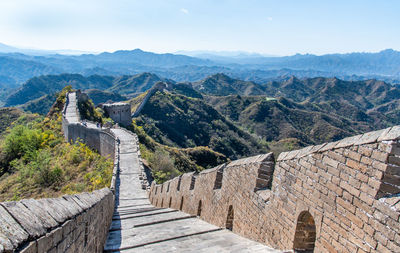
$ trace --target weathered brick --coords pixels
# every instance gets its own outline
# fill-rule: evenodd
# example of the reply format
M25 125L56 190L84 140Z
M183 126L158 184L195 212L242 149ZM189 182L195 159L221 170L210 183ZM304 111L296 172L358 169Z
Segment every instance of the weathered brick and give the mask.
M392 155L389 155L388 160L389 163L395 165L400 166L400 157Z
M387 153L376 150L373 150L371 157L373 159L386 163L388 158L388 154Z
M327 164L333 167L333 168L337 168L339 163L340 162L336 161L333 159L327 156L325 156L322 161L326 164Z
M350 150L345 150L344 153L345 156L354 160L358 162L358 160L359 162L361 158L361 154L358 153Z
M345 209L349 211L349 212L354 214L355 212L355 208L353 204L352 206L352 203L346 201L339 197L337 198L336 199L336 203L341 206Z
M358 151L360 154L366 157L370 157L372 154L373 149L370 148L366 146L359 146Z

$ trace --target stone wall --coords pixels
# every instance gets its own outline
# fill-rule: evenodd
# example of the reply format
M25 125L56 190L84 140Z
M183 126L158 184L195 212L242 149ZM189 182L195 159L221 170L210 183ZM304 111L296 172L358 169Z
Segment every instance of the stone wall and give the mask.
M126 103L118 102L119 103L105 104L104 103L103 108L107 115L115 122L120 124L124 126L128 126L132 123L131 112L130 104Z
M136 109L134 113L132 113L131 117L138 117L140 113L144 106L151 97L153 95L158 91L161 91L168 87L166 86L169 84L162 82L157 82L152 88L148 90L143 100L140 104Z
M336 142L307 147L303 149L280 154L275 164L271 154L263 155L235 161L197 174L186 173L161 185L152 184L149 196L152 203L159 207L171 207L200 217L206 221L219 226L228 228L241 235L279 249L314 250L314 252L400 252L400 126L390 128L344 139Z
M68 94L67 95L66 102L64 106L63 112L62 127L66 141L70 142L74 142L78 140L85 144L91 148L97 151L103 156L114 157L115 155L115 137L109 129L103 128L85 127L80 121L76 122L69 122L65 115L66 109L70 102ZM86 94L79 92L77 92L78 99L88 99ZM79 113L76 108L76 115L79 120Z
M84 126L80 123L72 123L62 127L66 129L66 140L73 143L78 140L85 144L91 148L97 151L103 156L107 156L112 157L114 156L115 142L115 138L109 129L103 129L89 128Z
M32 199L28 199L17 202L6 202L0 203L0 252L13 252L17 251L33 253L52 252L103 252L103 246L105 242L113 211L114 196L110 190L105 188L91 193L85 193L74 195L70 195L59 198L42 199L36 200Z

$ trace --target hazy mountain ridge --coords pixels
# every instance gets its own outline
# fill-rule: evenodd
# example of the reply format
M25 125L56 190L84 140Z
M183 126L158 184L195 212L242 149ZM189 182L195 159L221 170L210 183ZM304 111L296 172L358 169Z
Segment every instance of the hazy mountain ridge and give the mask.
M376 80L356 81L346 81L335 78L305 78L301 79L294 77L287 78L280 81L272 81L260 84L248 81L239 80L228 76L224 74L215 74L197 82L187 83L180 84L179 89L187 89L185 86L191 87L198 92L206 94L223 96L236 94L245 96L264 95L270 97L285 97L297 102L302 102L323 103L329 101L336 101L342 104L351 105L364 110L371 110L375 107L394 101L400 97L400 87ZM72 74L52 75L36 77L31 79L15 92L8 97L5 104L9 106L14 105L23 104L30 100L38 98L44 95L54 93L61 90L65 85L72 85L73 88L85 90L88 89L96 89L116 93L129 98L137 95L149 89L157 82L162 81L172 84L176 84L173 80L163 78L151 73L143 73L133 76L118 76L120 77L94 75L87 77L77 74ZM396 103L392 103L391 110L397 108ZM195 97L200 95L193 94Z
M19 53L0 53L0 75L9 78L7 82L3 81L3 85L11 86L20 85L32 77L49 74L76 73L86 75L94 75L92 74L119 76L124 75L133 75L145 72L155 73L161 77L181 81L197 81L217 73L223 73L239 79L261 83L273 79L295 75L299 77L337 77L347 80L362 80L370 78L376 78L389 82L400 83L400 52L392 50L386 50L376 53L366 53L334 54L318 56L314 55L299 55L280 57L258 57L254 55L239 57L227 57L224 62L210 60L183 55L171 54L157 54L136 49L129 51L118 51L111 53L72 55L49 54L39 55L27 55Z

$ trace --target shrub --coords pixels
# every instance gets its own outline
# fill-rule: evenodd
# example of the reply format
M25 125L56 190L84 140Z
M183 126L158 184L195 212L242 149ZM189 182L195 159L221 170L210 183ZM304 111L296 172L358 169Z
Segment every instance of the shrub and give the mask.
M18 125L12 129L10 133L6 137L4 143L2 147L2 164L4 168L8 167L11 161L22 157L26 160L28 160L34 156L36 151L44 144L44 136L39 130L35 129L30 129L27 127L22 125Z
M162 183L168 180L169 179L179 175L179 171L175 168L174 161L167 152L159 148L157 148L152 156L150 157L149 162L151 167L153 171L153 175L157 183Z

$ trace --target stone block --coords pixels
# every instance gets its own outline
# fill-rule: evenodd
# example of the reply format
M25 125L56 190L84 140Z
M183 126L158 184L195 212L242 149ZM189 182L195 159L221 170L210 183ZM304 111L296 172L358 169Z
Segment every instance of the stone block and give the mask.
M55 247L61 242L63 238L63 234L62 227L59 227L54 230L52 231L51 232L53 240L53 247Z
M46 252L52 248L53 246L53 236L51 234L47 234L37 239L37 246L38 252Z
M400 126L393 126L395 127L384 129L387 131L384 131L378 139L377 141L383 141L394 140L398 140L400 136Z
M68 202L68 206L73 207L74 209L74 213L76 213L78 214L84 211L84 208L80 205L83 204L75 199L73 195L64 195L62 198L66 200Z
M38 242L35 241L31 242L24 248L19 252L21 253L38 253L37 243Z
M277 159L277 161L281 161L285 159L285 158L289 152L284 152L280 153Z
M43 225L46 229L52 228L58 226L59 224L47 211L40 202L34 199L25 199L20 202L22 203L31 211L36 214L36 215L41 221Z
M73 216L73 214L69 212L69 210L64 207L65 206L59 205L57 198L48 198L46 199L39 199L37 200L44 210L46 210L49 215L60 224L64 222Z
M386 163L388 159L388 154L384 152L381 152L377 150L373 150L371 157L373 159Z
M322 147L320 148L318 152L325 152L325 151L334 149L337 144L340 142L338 141L334 142L331 142L327 143Z
M340 148L347 147L355 145L356 142L360 140L359 139L363 136L361 135L358 135L354 136L348 137L339 141L335 147L336 148Z
M384 129L376 131L366 133L361 136L354 144L356 145L360 145L365 144L376 142L380 136L388 131L388 129Z
M46 229L44 225L41 220L24 205L20 202L16 202L12 201L13 202L5 202L1 203L2 206L7 209L7 210L18 222L24 229L26 231L29 233L30 237L38 237L43 235L46 233Z
M29 235L7 211L3 206L0 206L0 244L3 245L4 249L7 250L11 250L19 245L19 244L28 239Z
M296 157L297 155L300 151L301 150L293 150L295 151L291 151L285 156L284 160L290 160Z

